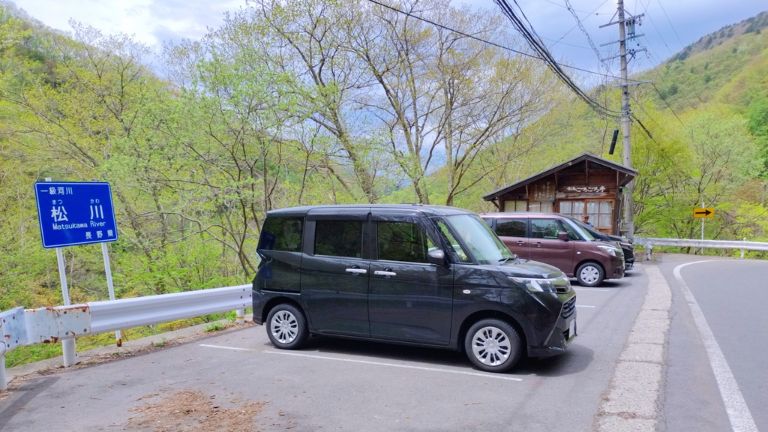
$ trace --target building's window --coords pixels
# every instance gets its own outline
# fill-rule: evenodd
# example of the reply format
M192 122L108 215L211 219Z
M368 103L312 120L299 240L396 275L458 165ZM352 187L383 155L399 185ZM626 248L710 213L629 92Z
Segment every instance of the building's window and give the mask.
M504 201L503 211L507 212L527 211L527 200L509 200L510 201Z
M589 223L600 229L612 229L613 203L614 202L602 200L600 201L587 201L587 214Z
M613 224L613 201L607 200L586 200L582 201L574 200L564 200L559 202L560 213L588 223L597 228L605 230L612 230Z
M320 220L316 221L315 238L315 254L320 255L349 257L361 258L362 254L362 221Z
M549 213L553 213L553 202L547 201L532 201L528 203L529 211L534 212Z

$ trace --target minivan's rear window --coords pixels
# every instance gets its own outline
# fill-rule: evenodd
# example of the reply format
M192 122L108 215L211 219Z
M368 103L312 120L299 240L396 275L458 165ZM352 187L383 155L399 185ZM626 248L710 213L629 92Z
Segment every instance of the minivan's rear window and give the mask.
M358 258L362 257L362 221L324 220L319 220L316 222L315 235L315 255L321 255L347 257L354 257Z
M271 250L297 252L301 251L301 247L303 220L302 218L290 218L268 217L263 227L258 248L260 250Z

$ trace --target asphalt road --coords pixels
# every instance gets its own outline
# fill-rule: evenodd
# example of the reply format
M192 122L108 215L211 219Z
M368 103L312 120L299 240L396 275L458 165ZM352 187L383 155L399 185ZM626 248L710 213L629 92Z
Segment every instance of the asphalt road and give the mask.
M670 331L667 358L667 374L663 425L669 431L691 430L710 431L732 431L731 421L725 407L725 402L743 398L757 430L768 430L768 412L764 407L768 406L768 369L766 361L768 357L768 315L765 310L768 303L768 261L750 260L708 260L702 263L689 264L679 269L679 273L701 311L735 381L737 389L725 387L721 395L718 378L710 362L701 333L694 319L689 305L680 288L680 284L673 274L675 267L698 260L689 256L663 256L661 268L673 289L673 316ZM744 412L735 417L744 421Z
M27 381L0 404L0 430L22 431L78 430L108 431L132 429L152 430L151 423L135 421L138 416L157 415L157 422L174 416L183 406L163 411L144 409L155 400L184 391L198 391L223 408L240 406L245 402L264 403L253 423L258 430L348 430L352 431L403 430L566 430L580 431L593 430L596 412L648 287L642 266L630 276L597 289L577 288L579 336L565 355L545 360L524 360L521 366L509 374L488 374L473 369L462 354L446 351L318 338L302 351L278 351L270 345L262 326L217 335L157 352L72 371L65 371Z

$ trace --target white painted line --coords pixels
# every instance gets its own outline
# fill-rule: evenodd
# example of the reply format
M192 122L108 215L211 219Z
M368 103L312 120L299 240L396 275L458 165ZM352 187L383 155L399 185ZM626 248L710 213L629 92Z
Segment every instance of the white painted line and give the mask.
M579 308L596 308L596 306L592 305L585 305L577 304L576 307Z
M199 344L200 347L202 347L220 349L230 350L237 351L255 351L257 350L245 348L234 347L215 345L203 344Z
M498 374L471 372L437 368L390 363L362 360L325 356L283 351L263 351L263 353L268 354L284 355L291 356L345 362L362 364L380 366L419 370L431 372L438 372L481 377L494 379L519 382L523 381L522 379Z
M706 320L702 311L681 275L682 268L690 265L711 262L711 260L703 260L679 265L673 269L673 273L678 282L687 302L705 347L711 367L716 379L724 405L734 432L757 432L758 430L750 411L720 347L715 338L713 333Z

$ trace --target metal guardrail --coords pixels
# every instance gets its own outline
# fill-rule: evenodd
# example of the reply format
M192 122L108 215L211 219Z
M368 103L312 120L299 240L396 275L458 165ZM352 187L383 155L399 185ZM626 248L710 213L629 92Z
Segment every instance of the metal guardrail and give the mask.
M41 343L53 343L75 337L199 316L212 313L236 310L238 318L242 318L244 309L251 305L251 284L234 286L107 301L99 301L82 304L31 309L16 308L0 313L0 390L4 390L8 387L5 371L5 353L19 346ZM73 349L72 358L63 358L64 366L75 364Z
M644 246L646 250L646 259L651 260L653 249L656 246L686 247L703 248L730 249L737 249L741 251L741 256L743 259L745 250L768 251L768 242L760 242L729 240L709 240L687 239L657 238L642 238L636 237L635 244Z

